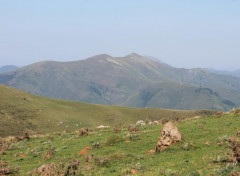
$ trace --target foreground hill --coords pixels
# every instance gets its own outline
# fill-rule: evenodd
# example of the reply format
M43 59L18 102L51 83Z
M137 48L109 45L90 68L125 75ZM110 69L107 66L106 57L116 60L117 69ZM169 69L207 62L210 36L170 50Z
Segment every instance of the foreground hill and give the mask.
M144 109L112 106L98 105L51 99L41 97L20 91L1 85L0 86L0 136L16 135L23 134L23 132L27 130L44 133L67 129L77 129L84 126L93 127L103 124L103 125L126 124L134 123L139 119L148 119L155 120L165 118L170 119L180 117L186 118L187 117L192 117L196 115L213 114L213 111L182 111L161 109L145 108Z
M70 62L42 62L20 68L14 71L0 74L0 83L17 89L47 97L61 99L78 101L97 104L118 105L125 105L135 107L158 107L172 109L192 110L195 109L209 109L226 111L232 108L240 106L240 78L216 74L200 69L183 69L175 68L163 63L133 53L124 57L113 57L105 54L92 57L85 60Z
M56 175L60 173L67 175L114 175L118 176L123 175L178 176L235 176L239 175L240 168L238 163L240 160L239 155L240 141L236 134L239 136L240 114L226 114L221 117L211 116L194 119L186 119L175 123L184 138L181 142L174 143L168 148L159 153L150 153L154 148L161 135L162 124L141 126L139 132L133 133L129 132L126 127L121 127L121 131L113 132L113 128L101 130L94 129L88 132L88 136L78 136L76 132L53 134L49 134L44 136L32 137L28 140L17 141L13 138L7 138L4 140L10 142L9 149L1 157L2 168L17 175L24 175L39 172L35 175Z

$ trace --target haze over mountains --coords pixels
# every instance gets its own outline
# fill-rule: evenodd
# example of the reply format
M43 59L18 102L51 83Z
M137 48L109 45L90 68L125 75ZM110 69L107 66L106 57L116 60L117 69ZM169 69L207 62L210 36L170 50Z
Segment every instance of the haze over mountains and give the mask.
M240 78L227 75L219 75L203 69L187 69L175 68L146 56L141 56L135 53L122 57L114 57L104 54L95 56L84 60L69 62L52 62L54 61L41 62L20 68L10 72L0 74L0 84L4 84L11 87L31 93L47 97L61 99L78 101L98 104L119 105L137 107L156 107L174 109L202 109L227 110L240 105Z

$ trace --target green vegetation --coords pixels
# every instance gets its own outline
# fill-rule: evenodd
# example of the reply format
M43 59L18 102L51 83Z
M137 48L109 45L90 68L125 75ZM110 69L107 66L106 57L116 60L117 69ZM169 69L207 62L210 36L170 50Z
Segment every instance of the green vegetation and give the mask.
M120 105L136 107L147 107L188 110L203 109L207 109L227 111L240 105L240 78L224 75L219 75L200 69L181 69L172 67L136 54L131 54L125 57L120 58L116 58L103 54L84 60L64 63L58 62L42 62L34 64L6 73L0 73L0 83L27 92L45 97L70 100L97 104L116 105Z
M89 131L88 136L78 136L76 132L53 134L49 134L42 137L32 137L28 140L24 140L17 142L13 138L9 148L5 155L1 155L1 160L8 162L9 167L19 168L17 175L24 175L45 164L51 162L62 168L72 161L81 161L77 170L78 175L155 175L172 175L195 176L199 175L204 176L208 175L227 176L234 172L240 171L239 165L233 164L237 161L232 152L230 141L234 138L240 141L236 135L239 130L240 118L240 114L229 113L220 117L214 116L210 116L192 119L185 119L177 122L177 126L184 138L181 142L175 143L165 150L160 153L147 155L149 150L153 150L160 136L162 125L149 125L140 127L140 132L136 134L130 134L126 127L121 127L121 131L115 133L112 128L101 130L94 129ZM4 140L11 141L9 137ZM239 143L235 142L239 148Z
M62 131L66 129L75 130L85 126L88 127L95 127L100 125L129 124L136 123L139 119L146 120L146 119L153 120L158 120L164 118L168 119L193 117L197 115L212 114L216 112L210 111L183 111L159 109L147 108L142 109L138 108L121 107L113 106L97 105L59 100L49 99L26 93L1 85L0 86L0 136L21 135L26 131L31 131L43 133L58 131Z

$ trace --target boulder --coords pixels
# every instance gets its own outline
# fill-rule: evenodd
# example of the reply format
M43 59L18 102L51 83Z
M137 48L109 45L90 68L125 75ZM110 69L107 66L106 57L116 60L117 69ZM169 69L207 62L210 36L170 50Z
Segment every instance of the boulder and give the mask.
M155 148L156 153L157 152L160 152L167 148L169 146L173 143L178 142L182 140L182 136L179 131L177 127L171 122L167 122L163 127L162 132L161 131L162 135L160 141L159 140Z

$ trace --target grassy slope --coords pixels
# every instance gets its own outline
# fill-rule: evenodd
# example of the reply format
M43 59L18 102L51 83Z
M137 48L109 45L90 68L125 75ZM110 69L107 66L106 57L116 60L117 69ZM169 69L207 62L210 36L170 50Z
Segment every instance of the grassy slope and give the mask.
M192 117L196 115L207 113L215 113L211 111L182 111L161 109L145 108L141 109L139 108L135 108L111 106L97 105L59 100L45 98L30 94L0 85L0 135L1 136L22 134L27 129L40 132L50 132L67 129L77 129L84 126L94 127L100 125L110 125L122 123L123 124L129 124L134 123L138 120L167 118L169 119L177 117Z
M184 138L182 142L174 144L172 146L161 153L150 155L145 155L148 151L153 149L160 136L161 125L141 127L140 132L140 139L126 143L128 131L124 128L121 133L115 134L109 129L102 131L93 130L88 136L79 137L74 133L63 133L61 136L53 135L54 140L49 140L48 136L41 138L33 138L28 141L23 141L12 145L7 153L2 159L8 161L10 165L19 165L23 174L46 163L51 162L59 163L60 161L67 162L72 158L76 158L82 160L81 168L83 173L86 175L127 175L132 169L136 169L139 175L162 175L159 170L166 171L169 176L171 172L176 171L181 175L185 176L197 171L200 175L204 176L212 174L219 175L216 171L224 168L226 164L221 162L217 163L211 162L219 156L227 156L228 151L227 142L220 146L217 145L218 140L224 136L235 136L240 124L240 116L229 114L218 118L214 116L197 119L180 121L177 125ZM106 157L110 159L110 163L105 167L100 167L93 163L88 164L89 170L85 170L86 164L83 157L76 154L87 146L92 147L96 142L100 142L102 147L89 151L88 155L94 154L97 157ZM42 159L49 147L56 147L56 152L52 159L46 160ZM107 141L113 136L117 136L123 140L110 145L106 145ZM186 142L190 142L195 146L189 150L183 150L182 146ZM15 154L25 154L26 158L12 157ZM211 145L204 145L208 140ZM199 128L199 125L203 125L203 128Z

